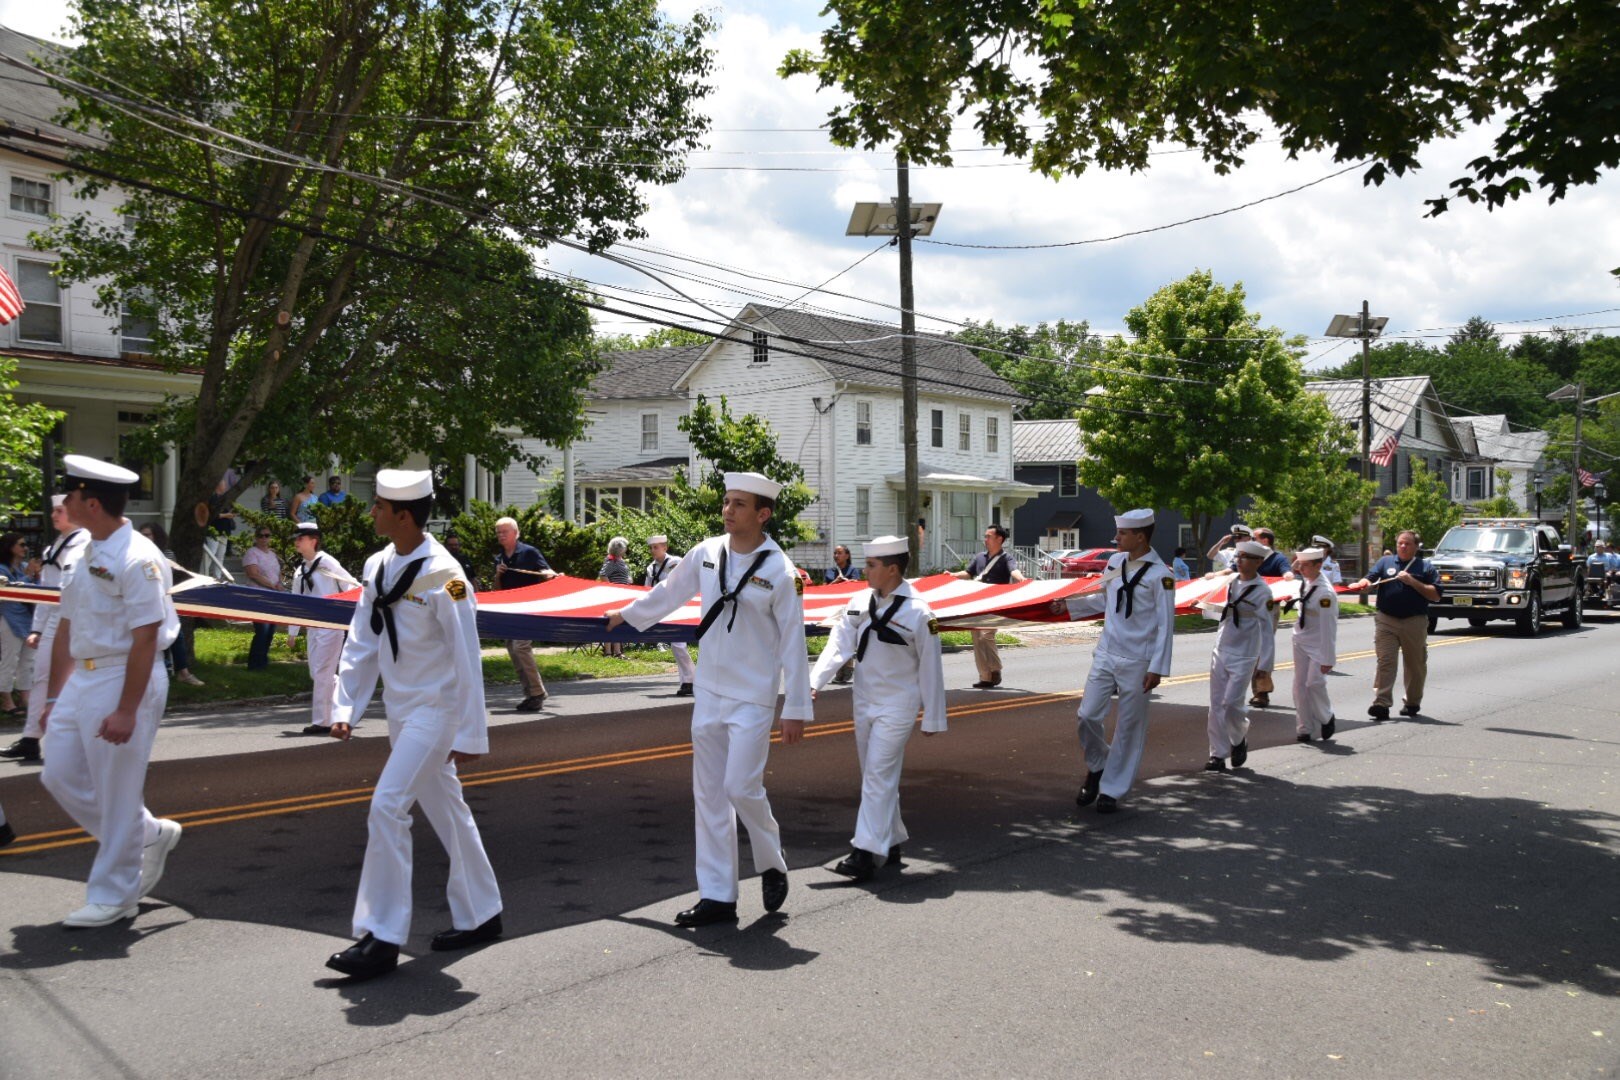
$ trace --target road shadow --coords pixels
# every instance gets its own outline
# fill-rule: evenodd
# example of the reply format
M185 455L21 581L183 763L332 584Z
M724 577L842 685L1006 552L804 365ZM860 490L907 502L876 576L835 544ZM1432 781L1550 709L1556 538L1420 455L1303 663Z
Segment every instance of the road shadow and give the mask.
M790 917L784 912L764 914L751 922L718 924L690 929L666 922L640 917L619 915L611 917L610 921L657 931L693 946L702 953L725 958L733 967L746 970L780 971L810 963L820 955L817 951L796 947L779 936L781 930L790 924Z
M335 989L345 1003L344 1017L349 1024L359 1027L384 1027L396 1025L412 1018L445 1015L472 1004L481 995L462 989L462 983L444 970L459 957L450 954L429 953L419 957L401 956L401 964L393 973L374 979L355 980L341 977L315 979L314 986Z

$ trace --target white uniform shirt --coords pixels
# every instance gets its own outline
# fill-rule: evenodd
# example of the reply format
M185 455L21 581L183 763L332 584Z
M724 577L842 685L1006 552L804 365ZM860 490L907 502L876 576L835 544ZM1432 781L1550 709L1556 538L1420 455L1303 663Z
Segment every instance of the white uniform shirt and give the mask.
M294 572L291 591L294 595L324 597L334 595L355 587L356 583L334 558L325 552L318 550L312 560L301 562ZM289 641L297 636L301 628L296 625L289 625L288 630Z
M1248 582L1234 576L1228 584L1228 594L1222 613L1214 644L1215 651L1222 657L1247 659L1267 657L1275 650L1268 648L1268 641L1273 641L1276 626L1271 588L1265 579L1257 576Z
M71 622L71 657L80 660L127 655L133 645L132 632L138 628L158 623L157 651L168 649L179 635L179 623L169 591L172 587L172 572L162 552L127 521L104 541L90 541L78 563L67 573L62 588L60 617Z
M392 544L366 561L363 585L339 664L333 722L353 725L365 711L381 677L385 704L390 718L408 722L414 714L426 712L449 716L459 725L452 749L466 754L488 753L484 684L476 619L477 602L460 563L430 535L409 555L398 556ZM414 583L392 607L398 638L398 658L393 655L386 630L372 631L371 617L379 591L388 592L409 563L423 562Z
M644 574L644 584L648 587L654 587L670 575L675 568L682 562L682 557L674 554L667 554L662 564L650 562Z
M1217 551L1212 561L1212 569L1216 572L1226 572L1232 570L1235 562L1236 554L1236 547L1228 547Z
M856 664L853 693L857 714L913 716L921 710L923 732L946 731L946 701L938 625L926 604L915 596L909 582L904 581L886 598L877 598L876 608L880 618L898 596L905 599L886 625L906 640L904 645L882 641L875 632L868 634L865 657ZM866 589L850 599L811 675L811 686L818 690L827 685L845 662L854 658L859 649L861 636L870 622L875 589Z
M44 553L40 579L40 585L60 587L71 569L82 557L90 542L90 533L83 529L75 529L56 540ZM34 604L30 631L41 634L42 640L54 636L61 614L60 604Z
M1149 661L1148 672L1163 676L1169 674L1172 656L1176 582L1173 569L1165 565L1157 553L1151 550L1140 560L1127 562L1127 554L1120 552L1110 557L1103 578L1106 583L1102 592L1069 598L1067 604L1071 620L1101 613L1104 617L1104 629L1095 651L1121 659ZM1126 578L1135 579L1140 572L1141 577L1132 594L1131 612L1127 616L1121 595Z
M1342 574L1336 561L1330 556L1325 556L1322 561L1321 578L1332 585L1342 584Z
M1325 574L1315 582L1300 578L1299 620L1294 627L1292 640L1315 664L1331 666L1336 665L1336 645L1339 614L1339 599L1333 587L1324 580Z
M788 720L813 719L801 596L802 580L784 552L767 536L757 550L741 555L729 550L727 537L721 535L699 543L654 589L622 610L624 620L644 631L701 593L701 608L706 613L724 592L719 576L720 552L726 550L726 588L734 588L761 552L770 552L749 581L743 582L735 606L728 603L701 639L695 686L713 694L774 708L779 688L786 688L781 717Z

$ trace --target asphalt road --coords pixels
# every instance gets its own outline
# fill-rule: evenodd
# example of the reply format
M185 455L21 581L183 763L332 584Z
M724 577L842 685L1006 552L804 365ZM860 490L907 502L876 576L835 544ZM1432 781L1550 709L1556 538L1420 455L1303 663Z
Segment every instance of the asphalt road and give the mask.
M348 745L289 737L297 708L176 716L166 726L148 784L148 805L187 826L162 884L131 926L67 933L56 922L79 903L91 853L25 768L0 772L0 800L23 836L0 860L9 934L0 931L3 1076L442 1076L449 1070L528 1075L874 1075L926 1069L948 1075L1135 1075L1610 1076L1620 1064L1620 951L1618 625L1603 623L1526 642L1503 627L1447 630L1433 639L1424 716L1378 727L1367 722L1371 622L1352 620L1341 631L1341 673L1330 685L1344 724L1329 747L1295 745L1291 710L1256 711L1249 768L1229 776L1202 775L1208 636L1178 638L1175 673L1157 697L1143 782L1112 819L1072 806L1080 771L1072 713L1089 646L1007 649L1007 687L994 692L952 691L950 732L911 741L904 789L909 867L855 888L825 869L848 845L856 793L847 691L824 693L804 744L774 749L767 783L795 871L785 911L765 916L753 880L744 881L740 927L677 931L667 920L694 898L686 712L666 678L556 688L556 708L535 720L499 713L492 754L463 772L506 898L506 941L469 954L431 954L425 938L446 925L443 854L425 824L418 829L416 932L399 973L368 984L326 978L323 956L344 944L364 840L366 791L387 752L379 724ZM951 685L972 681L970 657L948 658Z

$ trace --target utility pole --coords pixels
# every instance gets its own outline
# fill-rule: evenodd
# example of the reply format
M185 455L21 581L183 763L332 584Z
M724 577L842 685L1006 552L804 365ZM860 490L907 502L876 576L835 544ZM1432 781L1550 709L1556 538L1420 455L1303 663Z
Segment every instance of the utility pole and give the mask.
M1371 338L1369 301L1363 301L1358 332L1362 346L1361 468L1363 481L1371 481L1371 405L1370 346ZM1360 567L1362 575L1366 575L1370 566L1370 520L1371 502L1369 497L1364 503L1361 516L1360 545Z
M921 516L917 431L918 403L914 299L912 272L912 221L909 182L909 164L906 154L898 154L896 161L898 194L894 202L899 260L901 315L904 465L905 479L905 513L911 573L921 574L922 558L918 521Z
M1564 539L1571 545L1571 552L1578 551L1580 546L1576 541L1575 534L1579 531L1577 513L1579 503L1582 439L1582 415L1584 404L1584 382L1576 382L1575 390L1574 446L1568 521L1568 531Z

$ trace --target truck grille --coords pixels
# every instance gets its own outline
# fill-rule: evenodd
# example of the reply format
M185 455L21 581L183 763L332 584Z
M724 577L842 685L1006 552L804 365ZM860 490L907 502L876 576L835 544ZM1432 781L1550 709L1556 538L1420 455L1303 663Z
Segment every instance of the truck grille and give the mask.
M1440 583L1442 587L1459 587L1481 589L1496 588L1498 580L1496 569L1486 569L1457 569L1453 570L1443 569L1439 571Z

